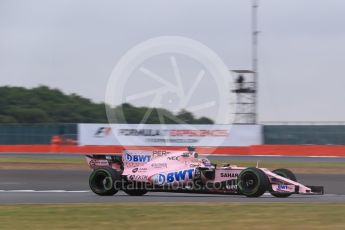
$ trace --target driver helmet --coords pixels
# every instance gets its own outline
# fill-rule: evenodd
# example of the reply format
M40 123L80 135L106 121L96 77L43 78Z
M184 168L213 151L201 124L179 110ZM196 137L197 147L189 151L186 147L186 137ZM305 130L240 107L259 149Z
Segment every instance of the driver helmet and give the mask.
M193 146L188 146L187 148L189 152L194 152L195 151L195 147Z
M199 161L200 161L206 166L212 166L212 165L209 159L205 158L200 158Z

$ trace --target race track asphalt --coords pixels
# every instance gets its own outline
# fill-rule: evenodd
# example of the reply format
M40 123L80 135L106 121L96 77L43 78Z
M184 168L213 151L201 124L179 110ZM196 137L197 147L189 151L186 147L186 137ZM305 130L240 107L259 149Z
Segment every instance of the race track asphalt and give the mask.
M270 202L345 202L345 186L343 174L296 174L299 182L309 185L324 185L326 195L321 196L301 195L294 195L289 198L280 199L267 194L259 198L247 198L242 196L232 195L212 195L164 193L151 192L141 197L132 197L120 192L114 196L110 197L101 197L96 195L89 191L88 180L90 171L44 170L0 170L0 204L17 204L40 203L106 203L129 202L197 202L259 202L263 203ZM304 161L310 161L315 158L279 158L279 160ZM336 158L321 158L317 161L330 162L339 162ZM232 157L224 157L228 160L239 160ZM345 162L344 157L339 160ZM253 159L246 157L246 159L253 160ZM278 160L274 156L273 160ZM266 157L265 160L271 160ZM220 158L216 160L225 160Z

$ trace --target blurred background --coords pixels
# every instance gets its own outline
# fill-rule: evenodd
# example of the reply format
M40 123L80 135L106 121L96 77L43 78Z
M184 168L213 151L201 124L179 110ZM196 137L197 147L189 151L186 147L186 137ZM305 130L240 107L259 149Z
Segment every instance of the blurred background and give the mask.
M344 229L345 188L344 184L345 164L345 78L344 74L345 56L345 0L316 1L312 0L140 0L0 0L0 215L1 229L121 229L211 229L229 229L229 225L239 229ZM288 168L295 172L300 183L325 186L324 196L304 196L294 193L290 198L278 199L267 193L260 198L250 199L236 196L151 193L141 197L126 196L121 190L115 197L98 197L90 191L89 181L90 169L85 160L85 154L99 154L100 159L106 155L120 154L125 147L138 145L146 149L185 150L185 146L194 145L199 155L214 153L208 159L219 165L232 163L245 167L259 166L270 169ZM148 101L121 101L111 107L105 103L106 90L113 70L127 51L144 41L161 36L177 36L189 38L202 43L217 54L228 70L230 87L226 94L234 96L238 100L227 102L231 113L224 115L235 118L233 122L220 122L213 107L193 111L194 105L178 106L181 99L172 92L166 92L157 107ZM219 97L223 92L210 83L200 81L197 69L200 63L176 56L185 92L194 88L196 82L202 82L194 101ZM156 56L146 67L156 73L158 81L174 85L172 78L173 65ZM129 85L139 91L148 86L156 87L139 73L133 75L122 90L127 93ZM115 124L109 124L106 108L117 118ZM162 122L161 114L169 118Z
M184 36L202 42L216 52L231 70L257 70L255 80L257 91L251 113L255 114L255 119L241 121L241 123L262 123L264 132L263 143L314 144L344 144L344 125L345 109L342 104L345 95L343 88L345 84L343 66L345 58L345 21L343 11L345 4L342 0L320 1L316 2L311 0L295 1L282 0L278 2L273 0L251 1L174 1L175 2L153 0L139 1L45 1L41 0L17 1L3 0L0 4L0 87L0 143L48 143L52 135L65 135L74 139L77 131L75 123L107 123L104 107L105 90L109 76L116 63L128 49L143 41L154 37L166 35ZM187 123L209 124L214 122L213 117L202 117L202 114L192 114L183 112L177 115ZM137 114L142 114L145 109L142 104L133 104L126 108ZM153 113L147 123L158 123ZM254 35L258 40L257 47L253 45ZM253 62L253 58L257 59L257 65ZM127 123L137 123L135 119Z

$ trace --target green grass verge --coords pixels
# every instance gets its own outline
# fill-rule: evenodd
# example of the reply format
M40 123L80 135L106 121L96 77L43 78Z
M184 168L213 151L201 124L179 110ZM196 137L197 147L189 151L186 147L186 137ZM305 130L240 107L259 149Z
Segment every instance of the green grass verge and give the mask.
M28 157L24 156L16 157L1 157L0 155L0 163L25 163L50 164L86 164L85 158L64 158L50 157L52 158L46 157Z
M341 162L296 162L276 161L259 161L259 167L264 168L269 168L273 169L280 168L340 168L345 169L345 163ZM230 161L231 165L235 165L247 167L253 166L255 167L257 163L256 161ZM218 161L213 162L220 165L224 162Z
M73 168L75 170L79 169L84 170L88 168L85 160L83 157L79 158L57 157L42 156L33 157L27 156L5 157L0 157L0 168L5 169L49 169L54 168L65 169L63 168L69 169ZM278 168L287 168L292 170L296 173L312 173L335 174L345 174L345 163L341 162L298 162L276 161L259 161L259 167L267 168L272 170ZM231 161L225 163L231 163L231 164L245 167L256 166L256 161L248 161L244 160L238 161L233 161L229 160ZM215 161L218 165L222 165L223 162L219 161Z
M85 158L75 158L51 157L53 158L45 157L0 157L0 163L34 163L45 164L43 163L52 164L78 164L85 165L86 163ZM345 163L341 162L297 162L275 161L260 161L259 164L260 167L273 168L332 168L341 168L345 169ZM233 165L235 165L247 167L252 166L256 166L256 161L248 161L244 160L238 161L221 162L223 161L212 161L220 166L222 163L230 163Z
M271 204L210 204L206 203L194 204L172 204L151 203L147 204L81 205L30 205L0 206L0 221L1 229L51 230L56 229L93 229L91 230L122 229L130 230L138 229L142 230L151 229L177 230L179 229L204 230L215 229L219 230L238 229L283 229L301 229L305 230L312 229L345 229L345 220L344 216L345 204L287 204L283 203Z

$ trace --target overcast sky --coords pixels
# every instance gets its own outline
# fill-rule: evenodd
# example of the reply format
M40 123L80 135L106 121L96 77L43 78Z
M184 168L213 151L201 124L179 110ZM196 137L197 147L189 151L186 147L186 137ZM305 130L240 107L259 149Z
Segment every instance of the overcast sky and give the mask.
M107 81L116 63L126 51L140 42L154 37L168 35L184 36L201 42L215 51L230 69L249 69L251 65L251 45L250 24L251 0L176 0L172 1L164 0L87 1L83 0L0 0L0 85L7 85L33 87L41 84L59 88L68 93L76 93L99 102L104 100ZM259 11L259 28L261 32L259 42L259 118L260 122L275 121L345 121L345 76L344 72L345 60L345 0L316 1L312 0L261 0Z

